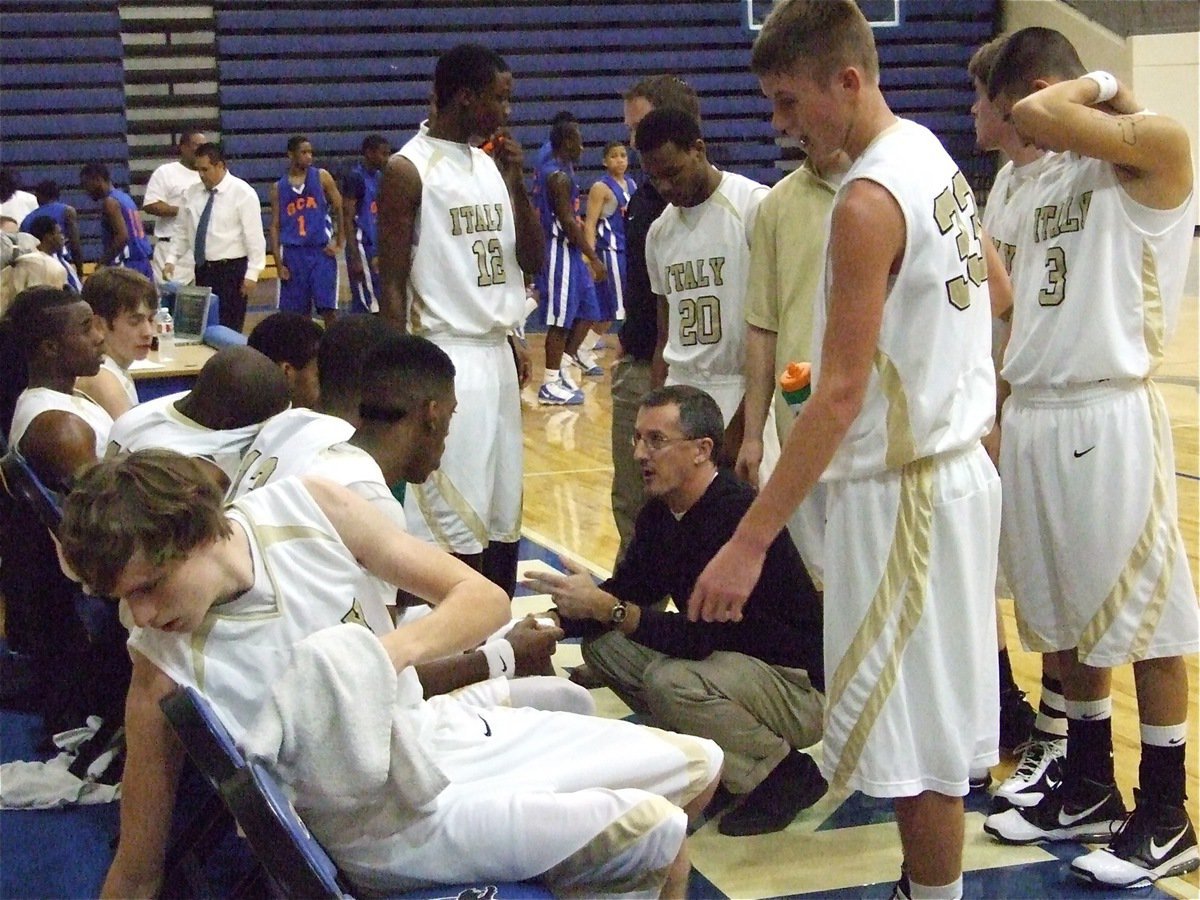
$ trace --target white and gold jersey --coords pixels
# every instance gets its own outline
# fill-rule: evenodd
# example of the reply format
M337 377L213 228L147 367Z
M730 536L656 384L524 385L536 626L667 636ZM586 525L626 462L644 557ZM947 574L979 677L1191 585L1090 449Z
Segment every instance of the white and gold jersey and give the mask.
M19 448L21 438L35 419L44 412L63 411L76 415L92 428L95 436L96 458L103 457L114 421L106 410L86 395L79 393L68 393L44 387L26 388L17 398L7 442L12 446Z
M859 179L875 182L892 194L905 219L905 249L897 273L890 279L868 387L860 410L823 477L827 480L862 477L902 467L918 459L968 448L990 430L995 407L995 379L991 356L991 318L981 229L972 191L960 170L930 130L903 118L875 139L849 169L835 202ZM819 388L822 342L828 314L829 276L827 261L814 319L813 378Z
M1037 173L1033 191L1023 199L1022 225L1013 268L1014 314L1002 376L1016 388L1048 388L1113 379L1141 379L1150 376L1159 363L1176 324L1195 221L1196 192L1173 210L1153 210L1132 200L1118 182L1112 163L1068 153L1059 153Z
M214 464L232 480L235 476L244 452L261 429L261 422L235 429L215 430L201 425L179 412L175 404L187 395L186 391L151 400L134 407L120 416L112 426L106 456L152 448L169 449L190 457L206 459Z
M324 414L305 408L294 408L277 414L266 422L246 450L236 475L233 479L227 497L233 500L272 481L278 481L290 476L308 474L317 456L326 449L349 439L354 433L354 427L341 418Z
M240 596L212 607L199 628L188 634L133 627L128 642L177 683L194 687L211 699L236 740L249 727L292 657L293 647L308 635L342 623L367 624L363 598L357 596L354 588L360 567L309 492L296 479L287 479L235 501L228 516L244 527L250 539L254 568L254 587ZM413 667L399 672L399 691L406 705L418 705L423 692ZM387 619L387 610L376 611Z
M650 228L646 242L646 263L653 292L668 299L669 329L664 355L674 379L690 384L708 377L742 376L745 356L745 293L749 278L750 242L757 209L769 188L735 173L723 172L720 184L712 196L697 206L686 208L669 205Z
M982 216L984 231L992 241L1004 263L1006 272L1011 274L1017 246L1029 203L1028 199L1034 190L1038 174L1054 161L1053 154L1044 154L1037 159L1018 167L1011 161L1006 162L997 173Z
M516 235L511 198L494 160L477 147L429 137L427 123L423 123L418 133L397 152L415 165L422 181L422 195L414 230L412 261L408 283L408 326L411 333L429 336L447 333L463 337L502 335L523 322L525 298L524 278L516 257Z

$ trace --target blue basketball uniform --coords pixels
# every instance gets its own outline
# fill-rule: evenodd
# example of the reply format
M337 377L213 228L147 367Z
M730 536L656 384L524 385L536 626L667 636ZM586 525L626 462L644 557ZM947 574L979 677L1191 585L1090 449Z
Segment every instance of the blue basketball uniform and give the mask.
M599 180L610 189L616 199L616 208L610 215L601 217L598 221L596 250L608 271L607 279L595 285L601 320L622 320L626 317L624 301L626 281L626 237L625 228L628 202L638 187L632 178L626 177L624 187L612 176L606 174Z
M572 167L551 156L535 170L533 198L547 241L547 250L545 262L535 281L542 301L545 325L568 328L578 319L599 320L600 316L593 279L582 252L568 242L566 233L556 215L547 188L549 177L560 171L568 178L570 186L570 202L573 212L579 216L579 190Z
M320 169L311 165L306 171L304 184L298 188L291 184L286 173L277 183L280 238L282 261L289 271L289 279L278 281L279 309L309 315L314 305L318 310L337 309L338 276L336 259L324 252L334 232L327 198L320 181Z
M378 193L382 171L370 171L361 161L348 175L346 181L346 194L356 200L355 239L358 243L360 257L364 262L365 271L363 281L350 280L351 313L373 313L379 311L380 277L378 266L377 233Z
M136 204L127 193L114 188L108 195L116 200L120 206L127 233L127 242L114 257L102 262L133 269L152 279L153 275L150 263L152 247L145 233ZM107 217L101 216L102 234L106 247L113 238L113 232Z
M21 222L19 227L20 231L29 233L29 227L35 219L46 215L56 222L65 237L67 233L67 218L66 213L69 206L63 202L55 201L39 206L34 210ZM63 265L67 272L67 287L76 292L81 292L82 286L68 247L64 246L55 256Z

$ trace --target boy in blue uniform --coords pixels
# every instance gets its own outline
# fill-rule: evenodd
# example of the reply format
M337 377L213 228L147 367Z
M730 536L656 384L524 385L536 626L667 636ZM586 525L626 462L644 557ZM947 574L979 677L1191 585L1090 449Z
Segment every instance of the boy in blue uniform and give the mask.
M637 187L635 180L626 176L628 165L628 152L621 141L611 141L605 146L603 160L606 172L592 186L588 193L585 234L599 254L610 276L595 286L602 322L597 332L606 333L608 323L625 319L624 290L626 278L626 241L625 230L627 205ZM585 351L582 347L578 357L586 363Z
M351 290L351 313L377 313L379 309L378 300L380 279L376 238L378 202L377 198L382 169L391 154L391 146L386 138L378 134L370 134L362 141L362 160L346 175L342 203L343 221L352 231L346 243L346 258Z
M546 359L543 385L538 393L538 402L544 405L577 405L583 403L583 394L561 370L563 353L574 354L591 323L600 317L592 279L601 280L606 277L604 264L586 239L578 218L579 188L574 176L573 165L582 155L582 140L578 125L573 122L561 122L551 129L552 156L536 169L533 196L547 241L547 251L544 265L536 280L538 291L543 300L547 334L545 344ZM599 367L584 374L602 374Z
M313 146L306 136L294 135L288 141L289 171L270 188L271 213L270 236L278 274L279 310L310 314L314 305L327 326L336 318L338 291L337 256L343 245L342 199L332 176L325 170L313 166Z
M20 231L32 234L31 225L40 216L48 216L58 225L64 240L63 246L54 255L63 265L67 272L67 286L76 292L82 290L82 251L79 238L77 212L74 207L60 201L59 187L55 181L47 179L39 183L34 190L39 206L25 217L20 224Z
M152 279L150 262L152 247L144 231L137 205L128 194L113 187L109 168L101 163L88 163L80 169L80 185L90 198L101 203L101 218L103 247L98 265L118 265L133 269Z

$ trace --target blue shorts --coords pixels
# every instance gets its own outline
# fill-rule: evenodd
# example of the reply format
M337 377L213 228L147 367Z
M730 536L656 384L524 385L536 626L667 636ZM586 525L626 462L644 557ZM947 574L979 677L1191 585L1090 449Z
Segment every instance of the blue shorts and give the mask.
M324 247L285 245L282 249L283 262L289 270L289 279L277 281L279 306L280 311L291 311L307 315L311 313L314 306L318 310L337 309L338 281L337 260L324 252Z
M600 320L600 312L594 283L591 273L581 252L563 241L553 240L548 242L546 263L536 282L543 305L544 319L547 326L570 328L577 319Z
M360 258L364 260L364 276L362 281L355 280L351 275L350 282L350 289L351 299L350 312L358 314L375 313L379 311L379 299L381 288L381 280L380 275L371 265L377 258L377 252L375 248L359 243L359 250Z
M617 250L598 248L599 254L609 273L604 281L594 283L599 309L598 321L625 320L626 254Z

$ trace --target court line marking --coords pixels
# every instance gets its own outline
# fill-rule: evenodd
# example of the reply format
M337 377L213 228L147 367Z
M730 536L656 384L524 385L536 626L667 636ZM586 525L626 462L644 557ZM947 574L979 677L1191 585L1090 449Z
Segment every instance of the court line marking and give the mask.
M575 469L573 470L560 470L533 472L525 472L523 477L533 477L583 474L587 474L605 472L611 473L614 469L610 466L606 467L602 467Z
M531 541L539 544L544 548L561 556L569 559L587 568L600 577L607 578L611 576L611 571L599 565L538 532L527 527L522 527L522 534Z

